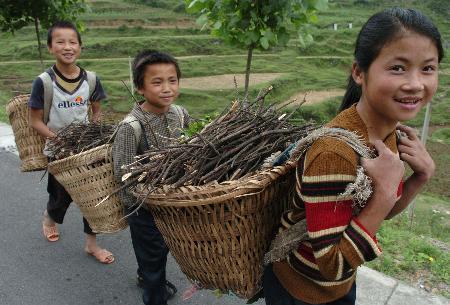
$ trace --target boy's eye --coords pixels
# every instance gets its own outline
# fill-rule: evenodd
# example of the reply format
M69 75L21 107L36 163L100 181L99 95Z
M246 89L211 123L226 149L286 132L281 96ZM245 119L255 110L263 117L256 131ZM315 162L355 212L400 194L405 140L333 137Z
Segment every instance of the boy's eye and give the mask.
M425 66L423 69L424 72L432 72L437 70L437 67L436 67L432 65L428 65L429 66Z
M398 72L404 72L405 70L404 66L400 65L395 65L391 67L391 70Z

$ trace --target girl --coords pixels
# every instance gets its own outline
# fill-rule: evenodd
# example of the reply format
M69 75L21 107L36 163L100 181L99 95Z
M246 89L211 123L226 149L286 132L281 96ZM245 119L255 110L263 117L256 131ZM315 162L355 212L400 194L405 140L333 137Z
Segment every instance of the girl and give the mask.
M333 304L355 304L356 292L355 280L357 267L367 261L371 261L381 254L375 235L383 221L402 212L434 173L434 162L412 129L398 123L414 118L424 105L431 100L438 87L438 66L443 56L443 51L440 34L431 21L418 11L411 9L392 8L373 15L361 29L356 42L355 57L349 82L340 113L326 126L340 128L356 132L370 148L376 150L378 156L373 159L362 159L346 144L333 138L322 138L316 141L298 163L297 174L297 193L294 199L294 208L283 215L281 229L286 229L306 217L307 239L284 260L269 265L265 271L263 282L266 305ZM374 192L360 212L356 214L351 198L340 198L347 185L355 180L357 166L360 162L372 180ZM404 161L412 168L413 174L403 183ZM397 140L396 129L407 135Z

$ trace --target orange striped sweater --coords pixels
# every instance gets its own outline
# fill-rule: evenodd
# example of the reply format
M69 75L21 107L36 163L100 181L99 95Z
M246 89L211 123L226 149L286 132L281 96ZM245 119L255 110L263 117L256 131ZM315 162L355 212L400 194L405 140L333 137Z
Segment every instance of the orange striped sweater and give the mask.
M343 193L348 183L354 182L359 158L355 152L346 144L338 140L330 138L323 138L316 141L300 161L297 170L297 178L296 193L294 200L294 208L283 215L280 230L286 229L306 216L309 240L301 243L297 250L292 252L286 260L274 263L273 268L277 277L290 294L296 298L308 303L314 304L330 302L340 298L347 294L355 279L357 267L367 261L371 261L382 253L377 243L376 237L370 235L360 223L354 218L351 198L337 197ZM354 105L338 115L326 126L333 127L338 127L357 132L369 146L367 130ZM391 133L384 142L393 152L397 153L396 139L395 132Z

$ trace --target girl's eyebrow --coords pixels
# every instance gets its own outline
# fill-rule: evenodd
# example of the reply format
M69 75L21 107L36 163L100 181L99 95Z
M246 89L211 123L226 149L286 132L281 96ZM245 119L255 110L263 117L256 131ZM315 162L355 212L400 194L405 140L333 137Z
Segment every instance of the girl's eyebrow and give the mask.
M401 61L406 63L411 61L407 58L400 56L397 57L394 57L393 60L396 60ZM426 63L436 61L438 60L437 57L433 57L429 58L423 61L424 62Z

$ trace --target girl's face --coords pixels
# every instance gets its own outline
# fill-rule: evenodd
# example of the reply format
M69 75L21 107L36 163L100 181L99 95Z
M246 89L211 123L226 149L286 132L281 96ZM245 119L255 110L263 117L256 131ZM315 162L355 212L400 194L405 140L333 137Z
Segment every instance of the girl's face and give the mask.
M378 56L372 63L367 72L362 72L354 64L353 71L353 78L362 88L362 95L358 105L373 124L378 124L391 127L396 125L400 121L405 121L414 118L423 106L431 100L437 89L438 83L438 51L433 41L429 37L407 30L404 34L388 43L382 48Z
M179 92L179 81L178 79L175 65L170 63L159 63L155 64L147 65L144 72L144 76L143 87L137 91L144 96L146 101L144 106L146 110L156 113L163 113L169 110L170 105L173 103L178 96Z

